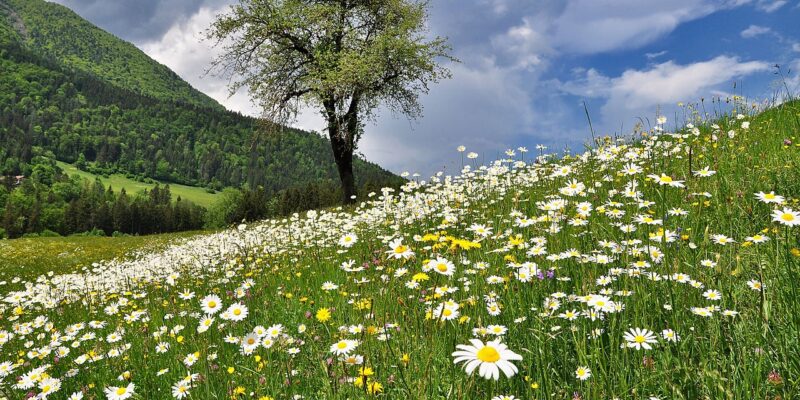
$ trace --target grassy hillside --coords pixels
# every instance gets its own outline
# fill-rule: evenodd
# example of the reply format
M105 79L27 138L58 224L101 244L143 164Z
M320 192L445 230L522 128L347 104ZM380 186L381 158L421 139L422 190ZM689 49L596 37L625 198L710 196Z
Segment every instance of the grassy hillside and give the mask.
M130 179L121 174L112 174L107 178L84 171L80 170L73 165L62 162L57 162L57 165L68 175L72 176L76 175L88 180L93 181L99 178L104 185L112 187L116 192L124 188L128 194L133 194L152 189L155 185ZM196 204L207 208L220 198L220 193L210 193L204 188L175 184L170 184L170 190L174 199L180 196L183 200L188 200ZM162 187L167 183L161 182Z
M190 398L319 399L792 399L800 397L800 292L800 106L789 103L754 116L751 106L734 100L734 113L715 122L696 120L679 133L663 132L666 123L636 134L637 142L605 138L587 153L529 164L507 160L426 186L408 183L404 190L378 197L352 211L321 211L198 237L127 261L102 263L80 274L43 277L7 297L10 305L0 310L0 329L18 332L3 345L2 355L15 376L24 376L19 386L0 384L13 397L58 388L59 394L101 398L107 393L162 398L189 394ZM696 115L690 105L685 115Z
M203 107L223 110L222 106L206 95L193 88L165 66L153 60L136 47L91 24L64 6L42 0L0 0L0 25L13 26L13 32L2 32L8 28L0 28L0 43L4 42L2 36L13 34L27 46L59 61L70 68L93 74L116 86L133 92L160 99L178 101ZM2 21L4 13L6 22Z

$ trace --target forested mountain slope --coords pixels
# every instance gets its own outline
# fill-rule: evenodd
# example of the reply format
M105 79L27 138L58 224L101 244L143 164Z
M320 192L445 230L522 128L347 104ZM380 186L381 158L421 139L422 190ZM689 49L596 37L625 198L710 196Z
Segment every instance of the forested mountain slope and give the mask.
M287 128L281 133L264 135L261 121L224 110L218 103L197 91L167 68L151 59L133 46L99 29L62 6L38 0L0 0L0 155L0 172L4 175L28 175L35 157L40 156L72 163L82 157L100 171L118 172L183 184L220 188L227 186L263 186L268 193L321 180L333 180L337 177L328 141L315 134ZM358 159L355 169L360 185L372 188L397 182L399 178L373 164Z

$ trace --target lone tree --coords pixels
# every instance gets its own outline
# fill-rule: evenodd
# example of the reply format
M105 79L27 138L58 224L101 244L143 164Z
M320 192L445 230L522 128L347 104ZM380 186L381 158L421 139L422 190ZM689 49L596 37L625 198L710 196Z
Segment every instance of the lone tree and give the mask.
M299 110L305 106L319 109L327 124L327 130L342 186L345 204L352 202L356 192L353 171L353 154L363 133L364 121L372 116L381 103L393 111L415 119L422 114L418 94L428 92L430 84L451 76L449 70L436 62L440 59L455 60L448 53L450 49L443 37L429 38L426 31L427 2L415 0L243 0L224 14L218 16L206 35L224 50L214 61L211 70L229 78L231 94L245 86L262 108L264 117L279 127L296 117Z

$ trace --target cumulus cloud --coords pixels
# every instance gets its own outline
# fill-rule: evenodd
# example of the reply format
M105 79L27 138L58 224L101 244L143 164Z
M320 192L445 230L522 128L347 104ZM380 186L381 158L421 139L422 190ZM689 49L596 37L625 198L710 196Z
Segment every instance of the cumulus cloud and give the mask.
M580 96L600 98L605 99L602 108L603 122L608 126L615 126L626 119L630 119L640 116L653 116L657 107L670 107L681 101L690 102L711 94L725 84L730 83L733 79L768 70L771 65L761 61L741 61L735 57L719 56L709 60L682 65L669 61L665 62L644 70L627 70L617 77L608 77L593 69L588 70L581 78L561 84L561 89L568 93Z
M97 24L102 28L118 36L134 42L148 41L159 39L176 24L188 19L203 7L217 7L230 4L235 0L89 0L51 0L68 7L83 17Z
M748 39L756 37L771 32L771 28L767 27L755 25L751 25L745 29L740 32L741 37Z
M500 150L517 145L515 137L530 131L537 114L532 107L533 100L517 74L490 63L473 68L463 65L452 65L453 79L441 83L422 99L425 117L417 121L411 121L384 111L366 128L367 132L359 148L369 159L380 160L383 165L395 171L409 170L424 173L443 169L455 173L461 166L453 164L457 158L455 148L459 145L465 145L468 149L493 159Z
M521 23L510 28L500 37L493 41L497 44L507 44L512 51L518 51L520 59L536 59L545 55L550 48L562 53L593 54L644 46L669 33L682 23L701 18L721 9L736 5L725 2L712 1L680 0L668 2L653 0L575 0L567 2L561 9L545 8L523 18Z

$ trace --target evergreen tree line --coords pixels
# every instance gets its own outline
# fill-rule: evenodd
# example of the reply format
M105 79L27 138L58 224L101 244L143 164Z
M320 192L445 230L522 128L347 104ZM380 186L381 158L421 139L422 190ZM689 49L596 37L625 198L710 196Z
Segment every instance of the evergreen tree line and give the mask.
M124 188L117 191L98 180L92 181L75 176L68 177L50 157L35 156L30 174L19 181L16 175L0 176L0 239L28 236L56 236L78 234L105 235L131 234L138 235L210 228L221 228L246 221L250 222L266 218L283 216L307 210L336 206L341 202L341 190L337 181L331 180L312 182L271 193L262 187L251 189L225 188L220 200L208 210L187 200L172 197L169 185L156 185L152 189L134 194L127 193ZM381 186L376 183L361 186L360 193L378 192Z
M157 185L150 190L131 195L123 189L117 192L110 187L106 187L98 180L93 182L75 176L69 177L64 174L52 162L35 164L33 175L17 183L15 177L3 176L0 188L0 237L12 238L37 235L54 236L88 232L95 235L163 233L203 228L206 209L179 197L173 201L169 186Z

